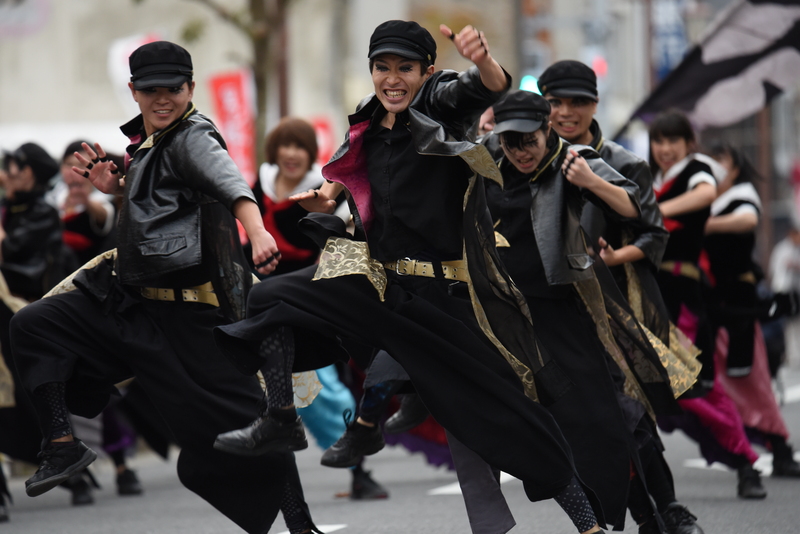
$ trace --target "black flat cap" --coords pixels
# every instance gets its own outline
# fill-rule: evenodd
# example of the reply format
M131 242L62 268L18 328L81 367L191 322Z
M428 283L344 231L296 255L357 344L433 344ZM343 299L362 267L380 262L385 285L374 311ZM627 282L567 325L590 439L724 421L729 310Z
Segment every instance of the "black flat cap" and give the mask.
M30 142L22 145L12 152L5 152L5 166L7 171L10 161L15 161L18 167L23 170L26 167L30 167L33 173L36 183L40 185L47 184L52 177L59 171L59 165L47 152L44 148L37 144Z
M508 131L527 133L537 131L550 117L550 105L542 96L529 91L520 90L510 92L500 99L493 107L496 123L493 132L499 134Z
M570 60L564 60L554 63L543 72L538 81L538 86L542 95L548 94L553 96L570 98L585 97L598 102L597 78L595 72L588 66L578 61Z
M436 57L436 42L427 30L414 21L391 20L380 24L374 31L370 39L368 58L372 59L381 54L394 54L409 59L422 60L434 64Z
M173 43L165 41L156 41L141 46L132 53L129 59L129 63L131 74L131 81L135 89L139 90L156 87L177 87L191 80L193 75L193 68L190 54L183 48Z

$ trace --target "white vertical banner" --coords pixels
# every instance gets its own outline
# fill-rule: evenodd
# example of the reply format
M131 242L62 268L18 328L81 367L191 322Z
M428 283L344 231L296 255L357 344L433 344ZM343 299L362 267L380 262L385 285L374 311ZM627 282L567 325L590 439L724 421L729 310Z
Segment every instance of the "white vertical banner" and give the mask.
M134 116L139 114L139 109L130 92L128 85L130 80L129 57L136 49L145 44L163 39L158 33L147 33L121 38L113 41L109 48L107 64L108 74L115 92L127 115Z

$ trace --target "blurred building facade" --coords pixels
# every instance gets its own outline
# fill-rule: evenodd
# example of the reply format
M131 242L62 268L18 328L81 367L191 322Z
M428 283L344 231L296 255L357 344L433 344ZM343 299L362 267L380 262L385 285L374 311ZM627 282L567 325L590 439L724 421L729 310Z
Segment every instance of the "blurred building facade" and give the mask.
M272 65L266 123L267 130L280 120L279 87L285 87L287 113L313 119L326 133L322 142L331 150L337 146L346 129L346 117L372 88L366 57L370 33L379 22L395 18L417 20L436 37L439 48L438 68L463 69L469 65L437 30L440 23L457 30L470 23L486 33L493 54L519 83L530 86L549 64L560 59L578 59L592 66L598 72L601 103L597 118L607 136L612 136L663 75L676 64L717 13L733 0L455 0L291 0L286 11L284 40L278 44L285 69ZM125 45L147 36L176 41L191 51L195 66L195 102L201 111L216 120L210 80L222 73L248 67L253 53L248 38L204 4L212 3L230 11L246 9L248 0L0 0L0 149L11 149L26 141L37 141L58 158L68 142L81 137L99 141L110 150L120 152L127 143L117 128L137 112L126 85ZM762 193L769 194L770 216L779 237L794 215L792 173L800 174L797 161L800 118L800 92L792 91L779 98L767 112L729 128L703 132L703 143L725 138L744 149L767 177ZM642 125L633 128L630 146L646 156L646 135ZM766 245L774 241L771 230Z

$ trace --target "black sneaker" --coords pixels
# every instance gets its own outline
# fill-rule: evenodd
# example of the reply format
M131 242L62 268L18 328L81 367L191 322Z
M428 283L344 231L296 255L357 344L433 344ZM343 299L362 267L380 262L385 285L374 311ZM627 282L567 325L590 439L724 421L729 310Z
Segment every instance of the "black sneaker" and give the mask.
M784 443L780 450L774 450L773 455L772 470L771 477L779 477L796 478L800 477L800 464L794 458L794 453L792 447L785 444Z
M347 429L341 438L324 452L321 458L322 466L343 468L356 466L363 456L374 454L384 448L385 443L380 426L370 427L351 421L352 412L346 409L344 416Z
M90 483L86 479L85 475L88 471L82 471L71 476L62 486L68 489L71 493L71 502L73 506L81 506L94 504L95 500L92 493L92 489Z
M214 443L213 448L229 453L247 456L256 456L271 452L286 452L306 449L308 445L301 418L298 416L292 423L283 423L266 413L254 421L250 426L218 435Z
M78 439L66 445L58 445L48 444L44 450L39 453L41 463L35 474L25 482L27 495L33 497L38 496L52 489L87 467L97 458L97 454Z
M143 489L134 471L127 468L116 476L117 493L122 496L139 495L143 494Z
M750 465L746 465L737 469L738 479L737 493L739 498L748 499L763 499L767 497L767 493L761 483L760 473Z
M687 508L679 503L675 502L670 504L661 516L666 527L667 534L704 534L704 532L696 523L697 517L692 514Z
M411 430L425 421L429 415L429 412L421 400L418 394L412 393L404 396L401 401L401 405L397 412L387 419L383 428L387 434L398 434Z
M371 478L371 472L365 470L359 466L352 470L353 477L350 498L351 500L374 500L387 499L389 495L388 491L378 483Z

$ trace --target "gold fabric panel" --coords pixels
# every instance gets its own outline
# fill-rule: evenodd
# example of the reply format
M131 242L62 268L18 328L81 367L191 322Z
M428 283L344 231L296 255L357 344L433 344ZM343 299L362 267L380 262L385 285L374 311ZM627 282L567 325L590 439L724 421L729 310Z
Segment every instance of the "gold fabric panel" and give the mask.
M495 336L487 317L472 284L468 284L470 298L477 321L484 333L500 352L520 379L525 393L528 397L537 402L539 399L534 379L534 375L531 369L509 351L505 347L499 339ZM485 254L485 262L487 266L488 274L497 284L502 283L503 279L492 260L491 256ZM540 354L539 356L540 364L543 364ZM523 309L527 310L527 304Z
M669 327L669 347L665 346L663 342L646 328L642 322L644 317L644 301L639 278L631 264L625 263L625 271L628 283L628 297L629 303L653 347L656 351L662 364L667 371L675 398L677 398L693 386L703 365L697 359L700 351L670 320Z
M387 284L386 274L383 265L378 261L370 257L368 245L364 242L341 237L329 237L321 253L318 267L312 280L331 279L336 277L356 274L365 275L375 288L382 303L385 299L385 291Z
M15 406L14 389L14 384L12 375L5 362L1 353L0 356L0 408L7 408Z
M615 341L605 308L605 304L599 282L593 277L586 280L573 283L591 316L595 324L598 336L609 354L621 370L625 378L623 390L626 395L640 402L647 410L651 417L655 418L654 411L647 398L631 370L620 348Z
M72 291L77 289L73 282L74 277L81 271L87 269L92 269L104 261L109 259L115 262L117 254L117 249L115 248L101 254L90 260L78 269L69 275L46 294L42 297L44 298Z
M300 408L309 406L318 395L324 386L319 381L315 370L298 373L292 373L292 380L294 395L294 401L295 407ZM259 380L262 389L266 392L266 383L260 370L256 375Z
M13 378L10 371L5 362L2 354L0 354L0 408L15 407L14 386ZM12 295L2 274L0 274L0 299L14 314L29 303L26 300Z
M477 145L471 149L458 154L470 167L475 172L480 175L497 183L502 187L503 183L502 175L496 163L486 147L482 145ZM474 177L470 180L474 181Z

